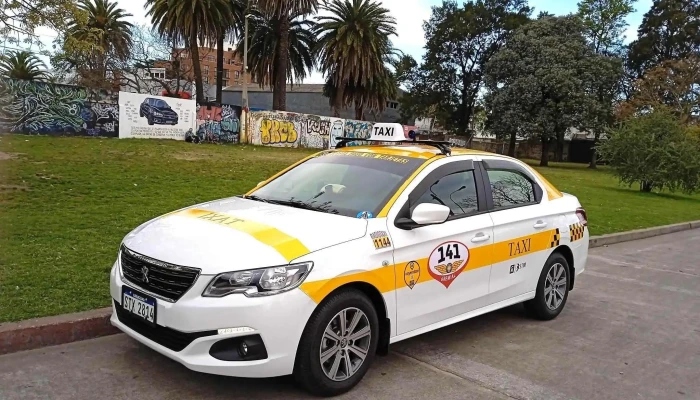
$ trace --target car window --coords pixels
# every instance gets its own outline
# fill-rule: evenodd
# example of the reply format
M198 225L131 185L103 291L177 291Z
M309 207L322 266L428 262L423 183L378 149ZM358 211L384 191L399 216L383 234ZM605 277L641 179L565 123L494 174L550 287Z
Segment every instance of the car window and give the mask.
M510 170L494 170L488 169L487 173L490 181L492 194L493 198L494 208L504 208L533 203L536 201L535 194L532 182L519 172Z
M377 215L403 182L425 161L421 159L372 153L328 151L312 158L295 167L251 194L263 201L293 203L301 206L335 214L356 217L364 213Z
M478 204L475 179L473 170L459 172L444 176L432 183L430 187L418 199L414 204L428 203L445 205L450 208L452 217L472 213L478 211Z
M154 102L154 106L161 108L167 107L167 103L165 101L158 99L154 99L153 102Z

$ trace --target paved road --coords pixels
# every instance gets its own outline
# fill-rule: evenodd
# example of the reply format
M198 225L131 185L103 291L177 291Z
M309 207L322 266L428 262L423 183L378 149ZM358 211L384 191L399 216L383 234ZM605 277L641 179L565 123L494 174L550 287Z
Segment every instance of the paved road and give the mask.
M521 306L515 306L395 344L389 357L380 357L359 387L340 398L349 399L700 399L700 229L592 250L588 270L577 282L564 312L554 321L540 322L527 319ZM195 373L133 341L122 334L88 341L13 354L0 357L0 399L177 399L308 398L287 378L258 380L225 378Z

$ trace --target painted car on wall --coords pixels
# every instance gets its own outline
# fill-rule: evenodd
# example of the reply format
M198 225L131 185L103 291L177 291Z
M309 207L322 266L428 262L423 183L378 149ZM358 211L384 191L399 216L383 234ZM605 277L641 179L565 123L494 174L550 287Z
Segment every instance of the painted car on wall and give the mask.
M370 142L397 142L379 146L345 146L354 139L340 139L337 149L323 151L304 159L257 186L247 194L188 207L144 223L125 237L111 273L112 323L138 341L196 371L239 377L268 377L292 374L305 389L318 395L335 395L348 391L362 379L377 354L386 354L390 344L520 302L535 319L551 320L562 312L577 275L585 270L588 251L587 216L576 197L561 192L529 166L512 158L478 151L450 149L445 142L407 142L400 124L375 124Z
M167 102L161 99L152 98L148 98L141 104L139 113L140 117L147 119L149 125L178 125L178 113L173 110Z

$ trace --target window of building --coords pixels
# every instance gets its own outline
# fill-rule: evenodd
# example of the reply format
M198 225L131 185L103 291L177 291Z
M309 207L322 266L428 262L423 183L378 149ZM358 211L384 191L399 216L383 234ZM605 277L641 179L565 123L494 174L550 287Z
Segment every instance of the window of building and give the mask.
M228 79L224 79L222 82L222 83L224 87L228 86L229 82L229 80Z
M205 84L209 84L209 78L208 76L204 76L203 79L203 83Z
M240 76L240 71L235 71L234 76L237 78L241 77Z
M230 72L229 70L225 70L224 74L224 78L230 78Z
M180 54L180 58L184 58L183 59L188 57L188 53L186 52L181 52Z
M457 216L478 211L478 204L475 179L473 170L469 170L455 173L442 177L433 183L425 193L421 195L416 204L429 203L443 205L449 207L451 211L450 216Z
M215 56L211 55L207 55L205 58L205 61L210 62L216 62L216 60Z
M494 205L495 208L504 208L533 203L537 200L536 199L533 184L530 180L520 173L512 170L487 170L491 186Z

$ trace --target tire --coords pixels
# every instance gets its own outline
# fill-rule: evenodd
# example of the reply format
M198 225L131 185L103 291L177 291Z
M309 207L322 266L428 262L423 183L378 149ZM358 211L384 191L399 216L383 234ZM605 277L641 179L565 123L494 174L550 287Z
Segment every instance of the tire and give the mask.
M148 116L147 119L148 121L148 125L152 125L150 126L154 125L154 122L152 117L150 116Z
M548 259L540 275L536 290L536 294L535 298L524 303L526 310L532 317L542 320L551 320L557 317L565 307L568 297L571 277L568 262L562 254L555 252ZM558 274L562 271L556 285L559 290L555 290L552 294L553 298L544 291L550 287L551 278L552 274Z
M332 396L344 393L352 389L363 377L372 363L375 355L379 337L379 326L377 314L372 303L366 295L359 290L349 289L334 293L320 305L308 321L300 341L295 362L294 377L298 384L310 393L320 396ZM350 323L345 326L350 329L355 316L358 320L352 333L341 336L339 340L330 339L325 333L328 326L332 329L337 337L339 320L345 311L345 317ZM363 334L369 326L369 337L365 336L354 342L350 339L358 333ZM324 363L321 359L321 346L327 349L329 355ZM355 349L366 350L364 361ZM348 368L345 360L350 359L351 374L347 374ZM334 375L335 379L330 378ZM337 365L334 371L336 361Z
M140 109L139 114L142 119L144 116L143 111L144 110Z

